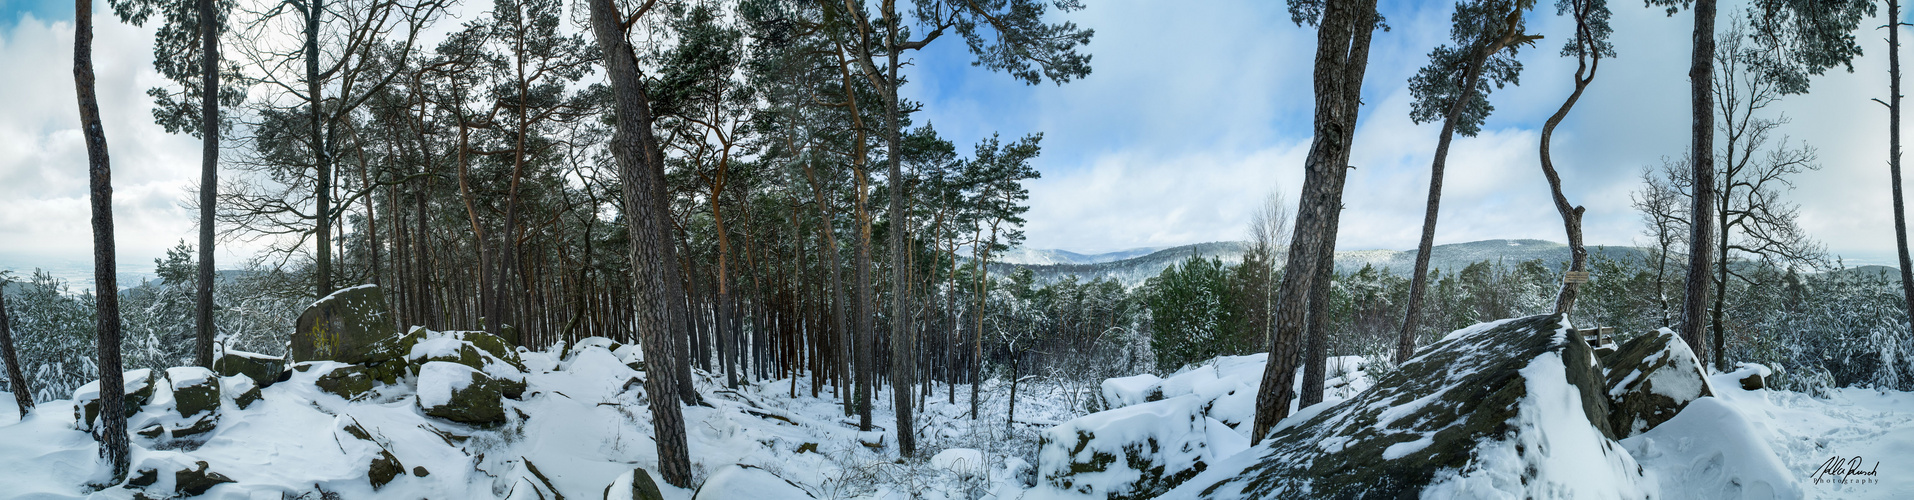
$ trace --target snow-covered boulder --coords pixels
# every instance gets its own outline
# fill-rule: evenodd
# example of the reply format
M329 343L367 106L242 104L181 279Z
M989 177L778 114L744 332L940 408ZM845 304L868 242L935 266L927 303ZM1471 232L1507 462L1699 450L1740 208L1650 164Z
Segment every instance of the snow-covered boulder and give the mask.
M375 385L375 378L368 369L358 365L335 365L333 369L322 375L315 381L315 385L322 390L349 400L356 399L371 391Z
M202 367L176 367L165 370L174 415L165 426L171 437L178 438L201 434L212 430L218 423L221 404L221 381L214 376L213 371Z
M692 499L697 500L770 499L784 499L793 500L815 498L814 496L789 481L759 467L739 464L721 466L698 488Z
M140 412L141 408L150 400L153 394L152 373L151 369L139 369L124 372L122 376L124 394L123 407L125 415L129 417ZM100 412L100 392L99 382L95 380L76 389L73 396L76 428L83 431L92 431Z
M985 457L982 451L970 448L951 448L939 452L930 459L930 464L937 469L946 470L961 476L979 476L986 471Z
M1652 493L1634 460L1609 435L1601 372L1588 345L1572 332L1561 316L1543 315L1480 324L1448 334L1367 390L1316 413L1297 416L1302 422L1288 422L1257 446L1217 463L1164 497L1221 499L1228 498L1556 498L1564 491L1585 498L1645 498Z
M1203 471L1218 458L1208 446L1209 419L1202 414L1206 400L1199 395L1186 394L1172 398L1133 405L1080 417L1043 431L1039 437L1038 465L1039 487L1059 496L1119 499L1139 499L1154 498Z
M663 500L663 496L661 491L647 471L641 468L637 468L616 477L612 484L607 486L604 496L606 500Z
M223 351L214 361L213 370L223 377L242 375L246 376L262 387L272 384L284 370L285 363L283 358L261 354L228 349Z
M1146 373L1132 376L1106 379L1101 384L1101 392L1104 409L1115 409L1164 399L1158 384L1163 380L1153 374Z
M426 415L469 424L492 424L506 421L503 409L501 384L484 373L462 364L440 361L427 362L421 367L418 382L417 403Z
M1692 401L1713 394L1699 361L1685 341L1669 329L1663 328L1628 341L1603 360L1607 368L1605 388L1610 408L1608 422L1616 438L1623 438L1640 434L1672 418Z
M297 320L295 330L291 338L288 358L293 362L327 360L358 364L373 360L376 345L399 335L388 315L382 292L376 285L362 285L336 291L312 304Z
M481 331L435 331L416 328L398 341L397 347L402 350L404 360L414 375L418 375L420 366L432 362L452 362L478 370L499 383L502 391L507 397L518 399L524 391L526 367L517 352L507 346L497 337Z
M143 460L134 469L128 480L128 485L155 492L168 491L173 493L164 496L199 496L221 483L234 483L234 480L221 473L209 470L210 466L207 461L189 461L189 457L175 453L160 453Z
M220 393L233 401L237 408L246 409L263 397L260 384L255 382L252 378L240 375L219 378L222 388Z

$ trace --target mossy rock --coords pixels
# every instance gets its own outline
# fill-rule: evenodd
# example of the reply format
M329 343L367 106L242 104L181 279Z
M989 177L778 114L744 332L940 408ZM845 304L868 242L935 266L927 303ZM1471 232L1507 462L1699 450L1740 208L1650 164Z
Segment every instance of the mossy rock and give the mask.
M231 483L235 481L217 472L208 471L209 465L204 461L197 461L194 469L182 469L175 472L175 490L185 496L196 496L204 494L213 487L223 483Z
M176 410L181 417L190 417L204 412L216 414L220 407L221 395L219 380L211 370L199 367L176 367L167 369L167 377L171 383Z
M151 486L157 482L158 478L158 470L150 468L139 469L133 477L128 480L128 484L133 486L142 487Z
M1661 329L1635 338L1621 345L1615 353L1604 359L1607 369L1605 385L1610 405L1607 421L1620 439L1645 432L1672 418L1693 400L1713 394L1700 362L1686 343L1672 331Z
M388 451L382 449L379 454L368 464L368 479L374 490L381 488L399 476L405 474L405 469L402 463Z
M246 409L263 398L262 385L253 381L250 377L241 376L228 379L225 383L230 385L227 389L222 390L222 394L230 394L235 405L242 410Z
M1540 315L1477 325L1448 334L1361 393L1273 434L1252 451L1254 463L1229 475L1204 475L1176 490L1197 498L1416 498L1439 477L1495 477L1496 486L1524 490L1537 497L1559 485L1535 476L1538 460L1560 468L1564 463L1597 464L1584 473L1629 482L1644 481L1638 468L1607 465L1633 463L1613 440L1600 370L1586 341L1563 333L1567 323L1558 315ZM1577 399L1582 413L1567 418L1586 421L1588 434L1551 436L1524 423L1533 418L1563 419L1552 412L1568 408ZM1550 447L1534 445L1534 441L1581 439L1590 436L1605 444L1595 457L1549 454ZM1534 407L1526 405L1532 376L1537 387L1566 388L1565 400ZM1522 460L1484 464L1477 455L1486 447L1509 450ZM1501 492L1520 498L1521 492Z
M314 383L317 387L326 392L340 396L349 400L358 398L374 389L375 381L368 369L355 365L336 368L322 376Z
M357 364L376 360L376 345L398 335L388 315L382 292L374 285L363 285L337 291L313 303L298 319L291 339L288 358L293 362L327 360Z
M418 404L426 415L466 424L487 425L505 422L505 415L502 401L503 393L502 383L477 370L460 364L446 362L428 362L420 370Z
M124 395L122 402L123 412L127 418L138 413L152 398L155 389L151 379L153 372L149 369L139 369L124 372L122 376ZM91 431L100 413L99 388L98 381L93 381L76 390L74 394L76 427L83 431Z
M276 381L285 368L285 360L279 357L239 351L227 350L214 360L213 370L222 377L238 375L245 375L262 387L270 385Z
M1071 420L1039 434L1039 477L1053 489L1115 500L1135 500L1155 498L1206 470L1212 454L1208 448L1208 427L1201 396L1185 395L1177 397L1127 406ZM1131 429L1101 440L1096 433L1105 429ZM1120 482L1108 481L1112 477L1129 478ZM1085 481L1086 476L1100 478L1092 481Z
M185 438L202 434L215 430L218 420L217 414L207 414L195 420L191 424L172 428L168 430L169 435L175 439Z
M509 331L513 332L512 338L504 338L483 332L460 332L464 334L463 339L483 351L523 372L526 368L515 347L517 344L515 328L508 327Z
M633 471L631 495L632 500L663 500L662 492L648 472L642 468L638 468Z

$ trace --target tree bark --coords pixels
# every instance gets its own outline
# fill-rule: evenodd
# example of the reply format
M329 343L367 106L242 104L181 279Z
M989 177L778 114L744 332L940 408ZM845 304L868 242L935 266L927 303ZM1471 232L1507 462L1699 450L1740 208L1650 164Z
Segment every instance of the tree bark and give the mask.
M649 366L646 388L652 410L661 474L667 483L683 488L692 486L683 417L671 378L673 357L667 330L669 314L664 267L671 265L662 246L666 244L656 207L656 183L662 182L650 135L652 118L633 47L626 39L622 16L610 0L592 0L589 4L591 25L613 88L617 134L613 146L625 187L623 191L625 215L631 229L632 287L638 330ZM634 17L642 16L653 4L648 2Z
M90 0L76 0L74 72L78 105L89 162L91 221L94 240L94 265L96 320L96 343L98 355L100 411L95 437L101 442L100 451L113 470L109 484L117 484L126 477L129 464L129 445L124 408L124 386L120 348L120 319L117 286L110 158L98 105L92 59L92 9Z
M914 454L915 446L911 392L914 383L915 367L914 339L908 306L911 293L909 267L906 263L907 248L905 234L908 223L908 214L905 210L901 156L901 121L897 90L899 57L897 23L888 23L888 41L887 82L893 86L885 92L888 116L887 131L889 174L889 207L892 265L892 273L891 364L894 412L896 420L900 456L908 458ZM895 20L894 2L885 2L886 18Z
M1551 145L1553 132L1578 101L1594 78L1601 58L1601 50L1589 44L1578 53L1578 67L1573 77L1574 89L1557 111L1546 120L1541 132L1539 148L1540 165L1549 184L1554 205L1562 218L1571 254L1570 272L1586 272L1587 253L1582 236L1582 218L1585 208L1572 205L1564 195L1560 178L1552 162ZM1569 318L1578 295L1579 284L1565 280L1557 297L1555 312ZM1574 12L1582 40L1593 40L1586 27L1586 12Z
M9 386L14 395L20 419L24 420L27 414L34 406L31 387L25 377L19 363L12 337L11 328L4 295L7 281L0 281L0 354L5 357L0 360L6 364Z
M1888 0L1890 84L1889 106L1890 112L1890 167L1897 248L1902 285L1908 317L1914 319L1914 264L1910 260L1900 164L1900 100L1899 42L1898 34L1901 24L1899 14L1898 0Z
M1314 139L1305 162L1305 179L1283 279L1278 291L1275 333L1257 399L1251 443L1259 443L1288 412L1293 395L1292 388L1307 307L1307 296L1322 260L1319 254L1328 236L1329 211L1339 209L1341 178L1347 170L1343 154L1347 150L1355 117L1349 114L1352 97L1359 101L1360 85L1349 85L1349 65L1354 63L1352 49L1367 50L1367 44L1357 45L1353 39L1356 32L1372 28L1375 0L1328 1L1318 28L1318 43L1313 82L1316 105Z
M310 129L310 146L313 150L316 168L315 195L316 199L315 254L315 289L317 297L325 297L334 290L331 280L332 255L331 240L331 158L322 125L322 102L319 63L318 34L321 16L324 11L324 0L306 0L305 57L307 76Z
M1333 183L1329 191L1333 193L1319 251L1317 275L1310 288L1306 336L1304 381L1301 406L1306 406L1322 402L1326 376L1326 353L1329 341L1328 322L1329 289L1334 271L1334 253L1339 234L1340 218L1347 168L1326 179ZM1343 112L1350 126L1343 128L1342 144L1353 144L1354 124L1359 116L1361 102L1360 91L1365 75L1373 29L1355 29L1348 58L1343 67L1344 87ZM1336 164L1347 166L1353 149L1345 147L1340 152ZM1373 25L1373 19L1358 15L1357 26Z
M1475 96L1475 84L1480 78L1486 59L1501 49L1509 38L1505 38L1481 48L1472 57L1463 78L1460 93L1445 117L1432 163L1429 190L1423 224L1404 319L1399 332L1395 361L1399 366L1415 355L1416 331L1420 328L1420 304L1426 292L1428 277L1428 264L1432 251L1434 233L1437 223L1446 160L1460 116Z
M197 4L201 30L202 54L202 168L199 195L199 259L196 312L197 341L195 348L195 359L198 366L210 368L213 362L213 343L215 339L215 328L212 311L215 274L214 237L214 219L217 196L217 169L219 146L218 90L219 82L217 70L218 52L217 36L218 27L213 0L199 0Z
M1713 150L1714 100L1712 87L1716 4L1715 0L1696 0L1694 4L1693 43L1689 76L1691 82L1692 142L1690 157L1692 194L1691 229L1689 244L1689 263L1686 274L1682 316L1679 333L1705 366L1712 358L1705 342L1703 329L1707 314L1710 285L1709 269L1714 257L1714 248L1711 244L1715 234L1713 204L1715 183Z

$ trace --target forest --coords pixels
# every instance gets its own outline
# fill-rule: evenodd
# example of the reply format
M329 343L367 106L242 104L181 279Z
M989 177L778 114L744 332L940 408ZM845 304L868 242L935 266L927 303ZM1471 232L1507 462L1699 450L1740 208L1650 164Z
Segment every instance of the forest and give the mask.
M119 398L122 372L203 366L232 351L287 357L295 320L314 302L361 284L376 285L398 330L490 332L522 353L567 351L605 340L642 349L645 399L625 402L650 423L660 481L684 489L706 480L687 456L688 414L716 392L777 388L829 402L848 426L888 436L887 458L921 461L955 441L925 431L945 408L1012 428L1003 447L1036 463L1037 434L1055 421L1110 410L1105 379L1190 372L1220 357L1269 353L1246 437L1260 443L1296 408L1324 402L1329 360L1355 356L1368 378L1383 379L1450 332L1506 318L1559 313L1578 328L1613 327L1620 343L1666 328L1687 342L1708 373L1729 373L1750 362L1772 369L1768 388L1824 396L1847 387L1914 392L1911 277L1900 196L1898 55L1890 98L1899 269L1847 267L1802 227L1790 180L1820 168L1813 146L1789 139L1778 103L1861 55L1855 33L1877 13L1875 2L1761 0L1717 16L1714 0L1647 2L1694 15L1694 152L1642 167L1630 200L1644 230L1635 252L1591 256L1582 239L1583 209L1565 198L1550 138L1614 51L1605 0L1459 0L1449 41L1409 80L1415 122L1442 125L1413 269L1336 268L1335 252L1349 166L1371 36L1388 36L1376 0L1289 0L1293 23L1316 34L1313 131L1299 199L1272 196L1247 220L1241 257L1193 256L1140 283L1070 277L1052 281L992 259L1024 243L1030 181L1041 176L1043 133L955 144L917 116L926 105L901 96L927 45L963 45L978 66L1021 84L1066 86L1092 75L1093 27L1072 22L1080 0L797 1L793 0L494 0L455 21L445 0L294 0L283 2L108 0L114 22L158 26L152 63L168 82L149 91L155 124L204 141L203 179L185 203L199 215L197 242L181 241L153 264L154 281L116 281L108 146L91 93L90 0L78 0L75 72L91 170L97 294L35 269L0 270L0 344L19 414L91 387L103 398L101 441L116 485L132 474ZM1576 61L1573 92L1544 125L1536 148L1555 206L1570 250L1568 260L1484 261L1444 270L1429 265L1450 142L1482 132L1494 90L1519 83L1521 49L1555 54ZM1551 13L1572 20L1573 34L1544 38L1527 24ZM266 249L242 263L213 262L215 247L239 242ZM1018 421L1018 390L1051 413Z

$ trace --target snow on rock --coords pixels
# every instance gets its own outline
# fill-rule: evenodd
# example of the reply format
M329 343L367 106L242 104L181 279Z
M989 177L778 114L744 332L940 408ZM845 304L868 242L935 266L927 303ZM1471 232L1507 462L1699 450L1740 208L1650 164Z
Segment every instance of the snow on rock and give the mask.
M717 468L693 496L693 500L770 499L782 499L795 500L815 497L791 482L759 467L748 465L727 465Z
M1685 341L1669 329L1663 328L1624 343L1613 353L1602 359L1606 369L1606 391L1611 409L1608 422L1616 437L1623 438L1642 433L1673 417L1692 400L1714 394L1703 373L1701 364Z
M1158 386L1162 379L1153 374L1146 373L1133 376L1106 379L1101 384L1103 401L1106 408L1113 409L1163 399L1162 395Z
M1162 497L1220 499L1313 497L1550 498L1643 498L1654 494L1631 457L1608 436L1606 399L1601 396L1601 373L1587 344L1567 334L1568 324L1559 316L1543 315L1480 324L1449 334L1363 393L1318 411L1301 422L1289 422L1261 444L1219 462Z
M1039 491L1051 498L1153 498L1205 470L1218 457L1209 447L1209 420L1201 412L1206 399L1196 393L1082 416L1046 430L1040 435L1038 458Z
M417 392L419 405L426 408L439 407L450 403L454 393L464 390L476 377L476 370L456 363L434 361L424 364L420 369Z

